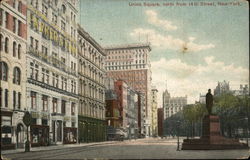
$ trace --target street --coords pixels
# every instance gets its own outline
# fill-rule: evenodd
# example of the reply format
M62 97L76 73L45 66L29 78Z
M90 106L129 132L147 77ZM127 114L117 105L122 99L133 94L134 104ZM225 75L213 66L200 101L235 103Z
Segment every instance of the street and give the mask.
M246 159L250 154L250 150L218 150L204 151L185 150L177 151L177 139L166 139L148 138L146 139L128 140L121 142L101 143L93 145L75 144L77 145L66 147L60 147L56 149L43 150L39 151L34 151L26 153L25 152L15 153L11 153L5 154L3 151L3 157L13 159L82 159L86 158L91 159L95 158L110 159Z

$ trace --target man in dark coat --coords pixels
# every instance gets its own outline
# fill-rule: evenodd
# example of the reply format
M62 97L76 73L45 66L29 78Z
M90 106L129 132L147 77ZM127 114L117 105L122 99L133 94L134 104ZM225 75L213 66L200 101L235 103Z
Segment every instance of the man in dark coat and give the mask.
M211 89L209 89L207 94L206 95L206 107L208 111L208 114L211 115L212 108L213 104L213 95L211 93Z

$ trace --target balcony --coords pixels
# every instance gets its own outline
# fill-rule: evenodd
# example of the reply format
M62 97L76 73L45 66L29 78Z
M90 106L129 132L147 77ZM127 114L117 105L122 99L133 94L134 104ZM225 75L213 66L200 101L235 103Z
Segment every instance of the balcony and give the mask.
M49 56L41 52L30 46L29 49L28 53L33 56L44 62L53 66L57 68L58 68L58 69L73 75L75 76L77 75L77 71L74 70L69 67L59 59L57 57L53 56Z

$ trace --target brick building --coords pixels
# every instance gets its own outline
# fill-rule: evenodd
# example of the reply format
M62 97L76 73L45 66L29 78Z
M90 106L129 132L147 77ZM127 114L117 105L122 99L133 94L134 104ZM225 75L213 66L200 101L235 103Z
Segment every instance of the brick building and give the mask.
M163 113L164 115L163 108L158 108L157 111L157 116L158 130L158 136L162 137L163 135L163 125L164 117Z
M131 45L126 45L106 47L107 53L106 61L105 62L106 64L107 76L111 77L116 80L123 80L130 86L135 90L144 94L145 96L145 107L146 119L145 123L146 131L146 135L148 136L150 135L151 111L150 95L151 87L151 70L149 57L149 53L151 50L149 44L129 44Z
M27 9L25 0L15 1L17 0L10 0L6 1L0 1L0 31L1 29L0 38L0 57L1 55L0 64L0 98L1 120L1 149L8 149L23 148L24 146L26 135L25 136L26 127L22 120L25 110L27 110L26 101L26 48L27 36L26 13L26 9Z
M128 92L128 86L125 82L121 80L116 80L118 81L115 81L115 91L118 97L118 104L120 107L120 114L121 120L120 118L120 123L121 129L122 127L125 131L127 129L128 121L127 117L128 111L128 102L127 98Z

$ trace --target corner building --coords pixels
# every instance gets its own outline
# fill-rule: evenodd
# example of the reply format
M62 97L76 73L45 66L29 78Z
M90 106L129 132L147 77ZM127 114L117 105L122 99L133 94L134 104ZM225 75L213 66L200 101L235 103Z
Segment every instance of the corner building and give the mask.
M128 85L138 92L140 92L145 95L145 124L146 136L150 136L151 134L150 130L151 116L150 91L151 93L151 69L149 57L149 52L151 51L151 47L147 44L130 44L128 45L120 45L107 47L105 48L107 52L106 63L107 76L112 78L116 80L120 79L125 81Z
M27 0L28 5L27 16L28 33L27 42L27 91L26 89L27 105L28 109L32 116L32 123L30 129L31 146L44 146L52 144L61 144L76 143L77 139L78 113L77 109L78 103L77 87L78 83L77 66L77 21L78 11L77 7L79 3L77 0L65 1L67 0L55 0L51 1L45 0Z
M105 86L104 77L105 73L104 66L105 50L82 28L78 24L78 59L79 59L78 63L79 85L78 84L79 92L79 109L78 116L79 140L82 142L91 142L106 141L106 132L105 109Z
M24 146L26 135L25 136L26 127L22 120L23 118L24 112L27 108L26 107L26 59L25 55L26 51L27 29L26 20L26 1L22 0L18 1L11 0L7 1L1 1L0 4L0 66L0 99L1 121L1 150L10 149L23 148Z

